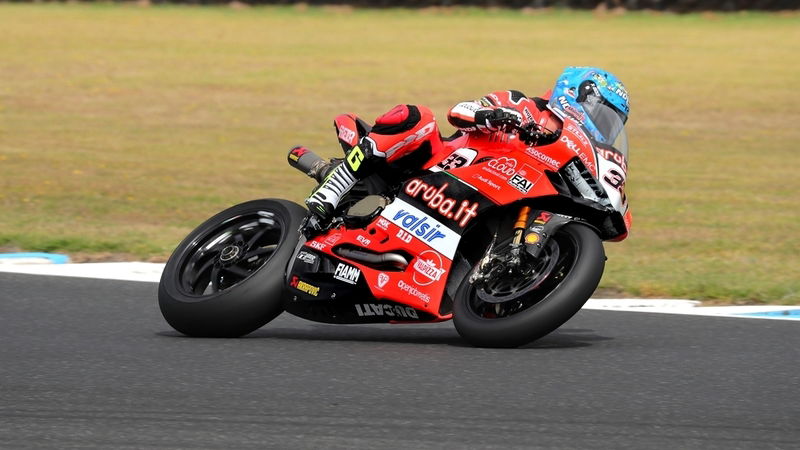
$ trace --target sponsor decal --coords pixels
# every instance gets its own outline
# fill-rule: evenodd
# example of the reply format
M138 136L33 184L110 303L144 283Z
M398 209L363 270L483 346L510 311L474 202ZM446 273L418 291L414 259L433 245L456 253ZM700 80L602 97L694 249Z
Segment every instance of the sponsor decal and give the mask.
M603 158L607 160L615 163L621 167L623 171L627 171L627 165L624 156L620 153L616 151L607 149L598 148L597 153Z
M572 134L581 144L585 146L589 145L589 141L584 132L577 126L573 123L569 123L565 128L565 130Z
M511 177L511 178L507 183L512 186L521 192L527 194L533 186L533 182L524 177L518 173Z
M365 246L369 246L371 244L371 240L367 238L362 235L358 235L356 238L356 240L360 243Z
M402 199L396 199L384 209L381 215L396 225L428 245L439 253L449 258L453 258L460 236L437 220Z
M318 250L326 250L324 249L328 246L327 245L316 241L312 241L307 244L311 247Z
M566 96L558 96L557 100L560 106L569 114L582 123L584 121L585 117L584 113L571 105L568 101Z
M534 221L534 223L543 225L550 221L553 215L552 213L546 211L542 211L539 215Z
M434 224L428 221L433 219L426 215L414 215L412 211L400 210L394 215L393 219L400 222L403 228L411 232L425 242L429 243L437 239L447 237L441 230L441 224Z
M340 126L338 137L342 140L349 143L354 142L355 136L356 138L356 133L355 131L343 126Z
M591 72L592 76L598 86L602 87L606 87L608 84L607 80L603 75L596 72ZM595 86L595 90L596 92L596 88Z
M398 150L406 146L415 142L423 139L430 134L436 129L436 122L431 122L415 133L409 136L402 141L396 144L384 152L389 157Z
M421 286L426 286L440 280L442 276L446 271L443 267L443 261L440 255L433 251L428 250L421 253L416 260L413 266L415 272L413 275L413 281Z
M526 148L526 153L531 156L537 160L554 169L558 169L560 166L560 162L550 156L543 153L539 151L532 147Z
M289 155L289 159L296 162L302 156L308 151L306 148L302 147L296 147L291 150Z
M318 296L320 288L316 286L312 285L301 280L297 276L293 276L291 281L290 286L301 291L313 296Z
M514 187L521 192L527 194L538 181L544 173L526 164L523 164L521 169L519 169L515 175L508 181L508 184Z
M313 253L305 252L307 251L302 251L298 253L297 259L307 264L314 264L316 261L317 257Z
M491 160L487 166L501 173L507 177L511 176L516 172L517 161L513 158L503 157Z
M565 144L567 148L568 148L578 155L583 164L592 172L596 173L595 163L591 160L587 154L573 141L568 137L563 134L559 140Z
M414 179L407 183L405 189L405 193L414 198L418 197L425 201L428 207L437 212L444 217L458 222L459 226L463 228L468 224L470 220L476 216L479 203L467 200L463 200L458 204L458 200L447 197L444 192L449 185L449 182L437 187L423 182L419 179Z
M573 141L568 137L566 135L562 135L560 139L560 141L566 144L567 148L568 148L574 152L577 153L580 151L580 147Z
M528 107L524 107L523 112L523 114L526 120L526 123L534 122L535 120L534 116L533 115L530 111Z
M377 224L378 227L384 230L387 230L390 223L388 220L382 217L378 219Z
M541 238L539 234L535 233L530 233L525 236L525 242L529 244L534 244L540 241Z
M501 186L495 183L489 179L480 175L481 174L474 174L472 179L476 179L480 181L486 185L496 190L500 190Z
M335 233L325 238L324 242L328 245L332 245L331 246L335 244L342 238L342 234L340 233Z
M481 104L472 101L468 101L466 102L462 102L455 106L460 109L465 109L470 112L474 112L473 113L478 111L482 108Z
M430 302L430 296L424 292L418 289L414 286L406 283L401 280L398 283L398 288L410 295L417 298L421 300L426 304Z
M362 317L375 316L383 316L404 318L415 319L419 319L417 312L412 308L400 305L380 304L366 303L368 304L355 304L354 306L358 315Z
M378 276L377 281L379 289L383 289L390 279L389 275L388 274L382 272L378 274Z
M362 272L357 268L343 263L339 263L334 273L334 278L338 280L343 281L347 283L355 285L357 282Z
M401 229L402 230L398 230L398 232L395 236L403 242L408 243L412 242L413 236L411 234Z

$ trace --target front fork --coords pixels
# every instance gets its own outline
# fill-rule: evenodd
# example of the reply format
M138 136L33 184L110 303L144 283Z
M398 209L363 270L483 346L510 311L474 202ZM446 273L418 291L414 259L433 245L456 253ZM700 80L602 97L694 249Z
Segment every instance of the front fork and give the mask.
M517 268L521 262L520 253L523 247L522 241L523 239L523 234L527 225L529 216L531 209L529 206L523 206L520 210L516 221L514 225L514 237L511 246L511 255L512 257L509 264Z
M472 284L485 282L496 276L503 274L517 274L525 272L523 258L529 261L539 257L546 243L560 227L574 220L570 217L541 210L534 210L528 206L521 206L513 227L513 237L507 251L495 252L495 247L497 243L497 231L478 267L470 277L469 282Z
M529 217L531 209L528 205L520 208L513 228L513 237L510 246L510 252L507 254L495 254L494 249L497 242L497 230L492 241L488 248L477 269L470 277L469 282L472 284L484 282L494 275L498 275L498 267L504 272L513 272L518 269L522 261L521 255L523 236Z

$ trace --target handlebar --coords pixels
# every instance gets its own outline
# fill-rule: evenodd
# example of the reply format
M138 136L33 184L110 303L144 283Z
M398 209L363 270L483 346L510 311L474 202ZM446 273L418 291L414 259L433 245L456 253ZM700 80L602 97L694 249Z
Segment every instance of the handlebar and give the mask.
M539 125L533 122L525 126L519 125L515 125L512 130L517 133L521 141L528 143L531 142L535 142L542 136Z

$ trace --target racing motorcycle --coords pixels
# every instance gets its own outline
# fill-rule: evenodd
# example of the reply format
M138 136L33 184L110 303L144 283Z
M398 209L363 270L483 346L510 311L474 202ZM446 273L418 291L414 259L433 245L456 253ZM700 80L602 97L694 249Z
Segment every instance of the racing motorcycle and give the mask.
M325 229L308 237L301 230L309 212L296 203L280 199L259 199L236 205L208 219L182 241L167 262L159 287L159 306L164 317L174 329L188 336L233 337L245 335L265 325L284 311L309 320L335 324L440 322L452 319L459 334L474 346L515 347L529 343L557 329L579 311L599 284L605 265L604 241L620 241L626 237L632 220L624 190L627 166L627 142L623 124L610 107L596 112L618 130L612 146L596 142L578 121L566 116L558 140L542 147L528 145L531 129L516 127L510 134L458 135L444 142L444 150L413 169L391 168L360 181L341 202L333 220ZM335 119L340 139L351 146L370 131L368 124L350 114ZM320 158L311 153L289 155L290 164L306 173Z

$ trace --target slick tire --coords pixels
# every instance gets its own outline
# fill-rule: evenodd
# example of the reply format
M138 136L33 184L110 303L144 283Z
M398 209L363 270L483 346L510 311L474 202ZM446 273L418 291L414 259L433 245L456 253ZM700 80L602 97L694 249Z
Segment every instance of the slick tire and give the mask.
M163 317L177 332L196 337L236 337L245 335L259 328L276 317L283 311L282 300L284 293L284 272L298 242L301 222L307 211L295 203L279 199L260 199L236 205L212 217L191 232L177 247L167 262L159 284L158 301Z
M570 223L561 228L553 238L558 245L562 255L568 254L571 261L564 261L556 280L548 286L549 292L537 292L541 299L513 314L503 317L489 317L479 314L480 306L473 286L466 279L459 288L454 299L454 324L459 334L472 345L480 347L495 347L512 348L527 344L552 332L566 322L578 312L598 286L604 270L605 256L602 242L594 231L587 226L576 223Z

